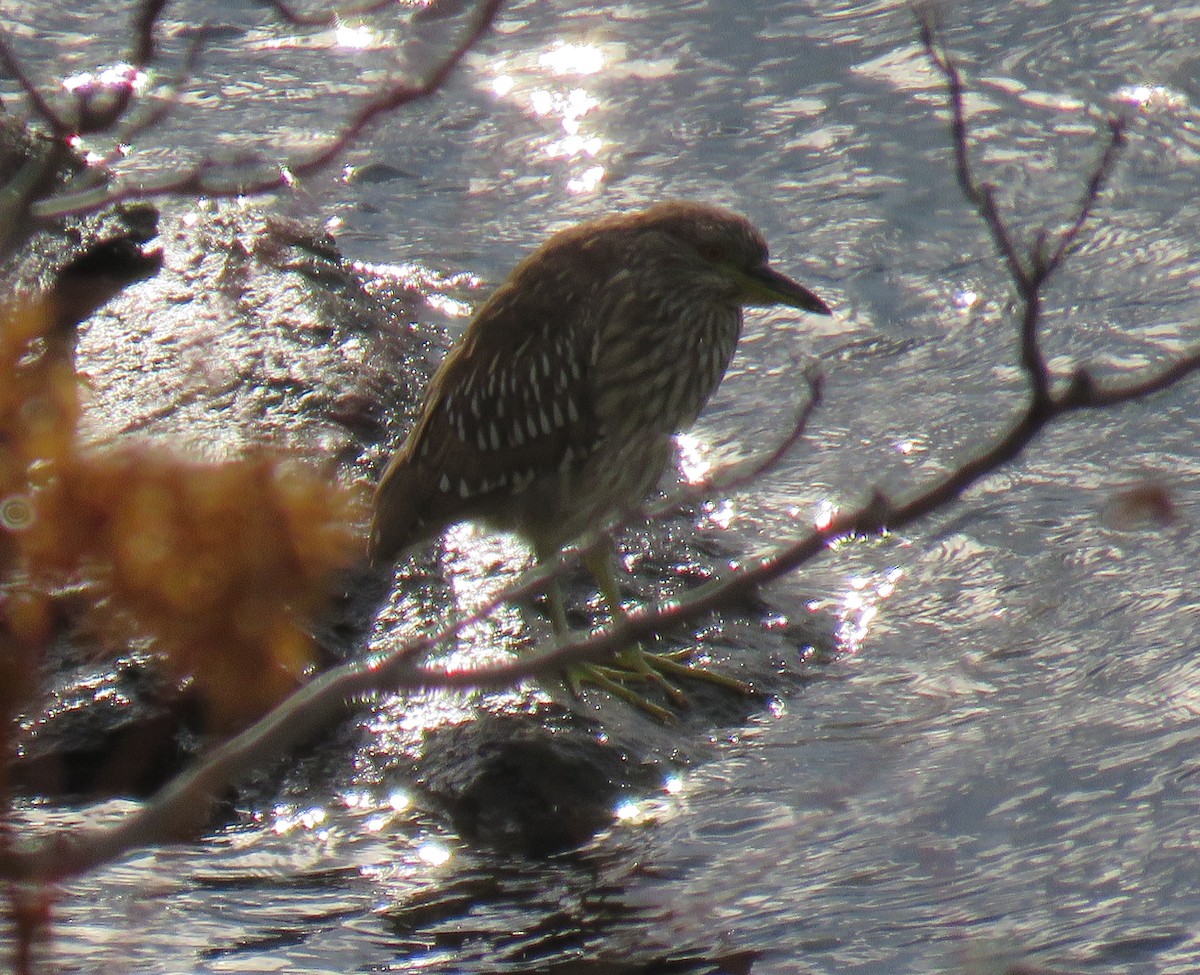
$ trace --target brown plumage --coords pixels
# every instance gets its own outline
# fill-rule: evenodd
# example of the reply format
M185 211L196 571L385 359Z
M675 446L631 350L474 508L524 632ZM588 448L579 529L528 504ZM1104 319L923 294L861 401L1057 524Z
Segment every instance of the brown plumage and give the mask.
M372 559L384 562L460 520L478 520L523 536L542 559L627 506L638 503L656 485L671 460L671 436L691 424L722 379L740 335L743 305L785 304L824 315L830 310L817 296L769 268L763 236L745 218L711 205L669 201L636 213L611 216L557 233L519 264L481 309L433 378L416 425L386 469L377 490L371 538Z

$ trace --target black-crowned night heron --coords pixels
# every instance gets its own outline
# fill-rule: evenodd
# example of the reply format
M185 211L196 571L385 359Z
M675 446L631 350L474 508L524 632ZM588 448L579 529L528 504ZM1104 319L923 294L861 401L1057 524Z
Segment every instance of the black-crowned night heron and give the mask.
M769 267L765 239L747 219L721 208L695 202L664 202L637 213L610 216L557 233L519 264L481 309L433 378L415 426L386 469L377 489L371 539L372 559L383 563L461 520L480 521L524 538L539 559L552 558L566 545L647 497L672 462L672 436L692 423L721 381L741 333L744 306L786 305L823 315L831 312L818 296ZM655 680L678 701L683 696L664 676L720 677L634 648L617 665L577 668L572 674L644 705L624 684L626 679ZM585 561L615 617L622 612L609 549L597 548ZM553 623L560 639L568 632L559 586L551 583L548 594Z

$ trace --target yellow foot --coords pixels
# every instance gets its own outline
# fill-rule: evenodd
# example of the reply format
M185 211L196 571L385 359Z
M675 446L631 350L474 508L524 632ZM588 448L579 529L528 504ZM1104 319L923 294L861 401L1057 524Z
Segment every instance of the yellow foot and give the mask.
M689 651L679 651L666 654L649 654L638 648L619 653L612 663L582 665L570 668L565 677L569 688L577 697L582 684L589 684L604 690L661 721L670 722L675 720L673 713L628 687L629 682L655 685L678 709L690 706L687 695L678 685L678 680L694 680L705 681L734 692L748 695L753 693L753 688L743 681L708 669L678 662L689 655Z
M674 723L676 719L673 713L629 688L621 681L632 676L627 672L603 665L584 664L570 667L565 676L568 688L575 697L579 697L581 688L585 683L605 691L665 724Z

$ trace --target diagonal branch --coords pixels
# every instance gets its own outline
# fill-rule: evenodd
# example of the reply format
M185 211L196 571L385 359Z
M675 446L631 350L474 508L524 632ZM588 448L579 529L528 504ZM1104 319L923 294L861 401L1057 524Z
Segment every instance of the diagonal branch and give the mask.
M1048 279L1058 268L1075 242L1094 209L1100 194L1108 181L1126 141L1125 132L1128 123L1123 118L1110 118L1108 122L1110 136L1092 173L1077 208L1075 217L1068 228L1063 231L1053 252L1038 263L1044 269L1043 280Z
M184 82L193 75L199 63L205 44L213 31L207 24L191 30L191 38L181 67L174 77L163 82L164 94L158 99L158 104L124 118L111 139L115 146L102 159L94 163L66 184L66 192L78 194L99 192L103 196L110 174L109 167L123 155L121 146L129 144L139 136L165 121L179 104L180 94ZM75 186L76 181L82 183L80 187Z
M1024 259L1000 213L994 186L977 178L970 158L965 103L965 87L956 62L938 38L930 4L915 8L924 49L932 64L941 72L946 85L951 114L952 143L955 155L956 175L964 195L980 212L1000 254L1007 264L1010 275L1021 293L1025 293L1030 277Z
M16 81L29 101L35 115L43 121L55 137L64 137L69 134L69 128L54 108L42 94L39 88L27 72L13 50L9 37L5 34L0 34L0 61Z

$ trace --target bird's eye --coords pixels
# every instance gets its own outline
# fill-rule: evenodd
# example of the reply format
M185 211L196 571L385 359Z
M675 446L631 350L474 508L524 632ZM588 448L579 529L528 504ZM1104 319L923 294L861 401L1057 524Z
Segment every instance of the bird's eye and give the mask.
M703 243L699 245L698 250L702 258L707 261L714 264L721 263L725 260L725 254L722 248L718 245L714 243Z

